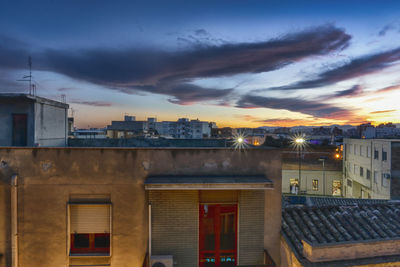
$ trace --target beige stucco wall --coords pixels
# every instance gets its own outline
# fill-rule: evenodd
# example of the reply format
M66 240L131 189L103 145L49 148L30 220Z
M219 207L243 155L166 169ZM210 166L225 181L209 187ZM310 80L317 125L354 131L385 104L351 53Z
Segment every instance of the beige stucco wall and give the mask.
M19 175L18 199L19 249L19 267L32 266L66 266L73 264L110 263L112 267L141 266L147 250L148 222L147 215L148 194L144 189L144 180L148 175L199 174L234 174L239 175L264 173L275 185L274 189L265 191L264 214L264 246L278 265L280 261L279 240L281 209L281 182L280 155L277 150L257 149L244 152L230 149L130 149L46 148L0 148L0 160L6 161L11 170ZM67 211L67 204L72 194L101 194L110 196L112 204L112 257L104 259L86 258L73 259L68 256ZM5 228L0 228L0 236L7 232ZM197 240L193 240L195 245L197 245Z

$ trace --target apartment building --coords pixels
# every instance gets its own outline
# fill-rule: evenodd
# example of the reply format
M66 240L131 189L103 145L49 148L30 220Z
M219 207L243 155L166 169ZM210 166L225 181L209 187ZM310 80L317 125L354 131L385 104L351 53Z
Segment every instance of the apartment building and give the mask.
M0 267L30 267L37 266L44 267L101 266L124 267L158 266L175 267L230 266L280 266L281 184L280 151L275 149L250 149L245 152L232 149L205 148L175 149L151 148L142 149L118 148L0 148Z
M367 198L390 199L396 199L400 198L400 187L399 183L400 175L400 139L345 139L344 141L343 165L344 187L344 196L352 198Z

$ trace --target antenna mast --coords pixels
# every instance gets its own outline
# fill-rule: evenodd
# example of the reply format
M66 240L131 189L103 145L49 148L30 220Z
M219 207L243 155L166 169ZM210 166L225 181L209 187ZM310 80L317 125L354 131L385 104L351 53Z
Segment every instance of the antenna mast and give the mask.
M29 83L29 94L31 95L35 95L36 93L36 85L34 84L32 84L32 59L30 55L28 58L29 75L24 75L22 79L16 81L28 81Z

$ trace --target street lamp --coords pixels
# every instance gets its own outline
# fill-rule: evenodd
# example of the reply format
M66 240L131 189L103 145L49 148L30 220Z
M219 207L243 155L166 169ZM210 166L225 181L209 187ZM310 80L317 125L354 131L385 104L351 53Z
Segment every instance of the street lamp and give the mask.
M299 191L300 193L301 185L301 160L302 152L306 145L306 139L304 134L297 134L292 137L292 147L293 147L297 150L298 154L299 166ZM306 184L306 188L307 190L307 186Z
M325 170L325 160L328 158L324 156L322 157L321 157L317 160L322 161L323 171L323 195L327 194L326 193L326 185Z

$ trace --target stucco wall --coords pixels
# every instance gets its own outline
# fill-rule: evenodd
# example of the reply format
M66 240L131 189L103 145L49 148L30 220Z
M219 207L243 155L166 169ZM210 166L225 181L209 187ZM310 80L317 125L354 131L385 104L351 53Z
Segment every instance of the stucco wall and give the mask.
M38 103L38 101L35 105L35 143L40 144L40 146L55 146L62 147L66 146L67 140L67 109L43 103Z
M234 174L239 175L263 173L274 182L275 189L265 191L264 218L264 246L278 265L280 261L279 240L281 209L281 172L280 154L277 150L257 149L242 152L231 149L125 149L49 148L26 148L4 149L0 148L0 159L6 162L12 171L19 175L19 185L18 189L19 199L18 205L19 239L20 244L19 257L20 267L41 266L41 267L66 266L73 262L68 255L67 212L67 204L72 194L103 194L110 195L113 208L112 217L112 255L109 261L113 267L138 266L142 265L147 249L148 221L147 207L148 201L143 182L148 175L201 174ZM96 262L91 258L83 258L79 264L90 264ZM0 229L0 235L5 233L5 229Z

